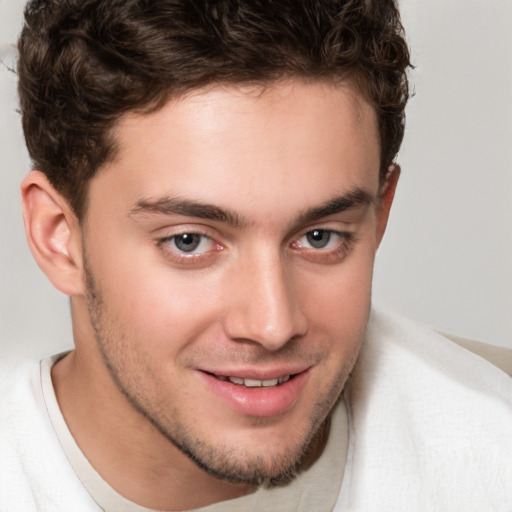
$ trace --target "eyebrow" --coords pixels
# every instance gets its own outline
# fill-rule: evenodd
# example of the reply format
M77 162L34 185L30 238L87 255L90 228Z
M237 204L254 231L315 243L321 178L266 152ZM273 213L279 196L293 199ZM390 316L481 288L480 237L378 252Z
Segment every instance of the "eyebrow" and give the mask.
M168 215L172 214L218 221L231 225L238 228L242 227L247 223L236 213L207 203L176 197L166 197L156 200L144 200L138 201L129 214L152 213Z
M319 206L308 209L299 216L297 224L307 224L321 219L325 217L361 207L370 205L376 202L374 198L369 192L359 188L356 188L345 194L332 198Z
M176 197L164 197L156 200L143 199L137 202L131 210L129 215L138 214L148 214L179 215L223 222L237 228L241 228L247 225L248 221L235 212L210 204L198 201ZM371 194L362 189L356 188L349 192L333 198L318 206L308 209L301 213L293 224L298 225L310 223L331 215L337 214L363 206L372 204L376 201Z

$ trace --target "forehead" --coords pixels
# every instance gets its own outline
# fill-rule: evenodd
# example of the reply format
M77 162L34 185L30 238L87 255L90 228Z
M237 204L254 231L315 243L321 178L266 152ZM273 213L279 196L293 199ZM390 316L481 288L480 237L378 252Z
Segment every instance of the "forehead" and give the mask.
M180 196L223 206L242 211L253 205L275 210L283 201L283 191L293 192L294 199L307 207L307 201L322 202L335 193L341 193L358 188L377 193L380 150L377 119L374 110L351 84L291 81L262 87L219 86L193 92L169 102L158 111L145 115L130 114L122 119L114 133L117 146L116 159L106 165L91 181L91 195L102 188L109 193L111 203L113 191L127 203L135 204L142 199L154 200L161 196Z

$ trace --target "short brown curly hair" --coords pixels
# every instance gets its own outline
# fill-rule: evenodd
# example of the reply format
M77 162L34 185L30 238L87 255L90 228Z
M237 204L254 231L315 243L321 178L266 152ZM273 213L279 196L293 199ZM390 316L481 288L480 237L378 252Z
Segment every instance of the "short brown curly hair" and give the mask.
M115 156L115 142L112 137L112 129L123 115L129 112L151 112L169 100L193 88L216 83L268 83L284 78L300 78L324 80L353 79L375 108L378 116L381 142L381 177L396 156L404 134L404 111L408 96L407 69L410 65L409 54L395 0L31 0L25 10L25 23L19 40L18 85L25 140L34 166L46 174L55 188L66 197L79 219L84 215L88 181L102 165Z

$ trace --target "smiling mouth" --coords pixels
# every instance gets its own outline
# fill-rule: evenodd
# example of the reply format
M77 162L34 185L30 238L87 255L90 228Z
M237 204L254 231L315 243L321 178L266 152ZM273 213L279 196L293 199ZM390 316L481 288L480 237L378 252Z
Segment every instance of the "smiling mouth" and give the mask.
M291 409L301 398L309 378L310 368L302 365L288 365L288 369L284 367L271 369L237 368L200 371L208 388L226 404L239 415L246 417L273 417L281 414Z
M226 382L230 382L233 384L250 388L273 387L277 387L285 383L294 377L296 375L287 375L272 379L264 380L260 380L247 378L243 378L235 376L225 376L210 374L217 379Z

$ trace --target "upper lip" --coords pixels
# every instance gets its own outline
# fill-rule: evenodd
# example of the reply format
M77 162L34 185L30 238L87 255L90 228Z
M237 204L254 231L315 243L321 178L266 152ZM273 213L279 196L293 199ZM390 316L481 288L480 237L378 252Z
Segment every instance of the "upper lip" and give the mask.
M277 379L283 377L295 375L303 372L309 369L311 365L303 365L289 365L270 368L241 367L225 369L209 368L199 368L201 372L212 374L219 377L237 377L245 379L262 380L260 381Z

